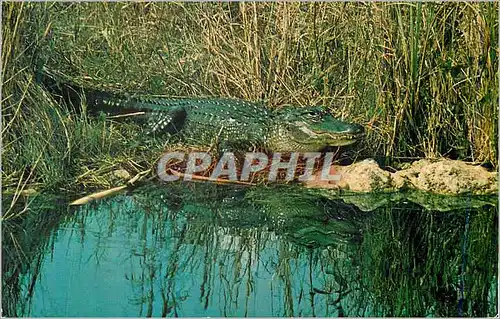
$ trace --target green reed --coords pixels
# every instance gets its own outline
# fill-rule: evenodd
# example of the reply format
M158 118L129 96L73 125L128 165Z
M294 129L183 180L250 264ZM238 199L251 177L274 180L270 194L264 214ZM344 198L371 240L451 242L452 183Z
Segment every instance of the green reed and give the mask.
M228 96L250 100L262 100L274 108L287 104L306 105L327 104L336 116L358 122L368 127L366 139L356 147L360 155L370 157L449 157L478 162L497 162L498 39L497 4L488 3L218 3L5 3L4 7L3 52L3 103L4 179L14 191L20 179L27 186L39 182L39 188L56 190L89 187L101 188L116 184L107 173L124 166L136 172L135 162L148 167L158 153L148 151L152 146L136 140L137 128L75 115L53 101L36 83L34 70L45 67L77 83L121 93L145 93L175 96Z

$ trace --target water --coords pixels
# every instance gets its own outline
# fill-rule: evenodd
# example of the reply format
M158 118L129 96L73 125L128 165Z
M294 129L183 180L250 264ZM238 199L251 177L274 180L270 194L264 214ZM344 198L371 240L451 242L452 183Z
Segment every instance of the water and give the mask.
M3 304L4 314L12 316L182 316L196 317L245 316L457 316L490 316L497 313L497 209L482 199L456 199L453 209L424 208L405 198L369 197L343 197L311 192L292 187L266 188L241 188L198 184L154 185L70 211L63 206L42 206L22 219L4 223L3 232Z

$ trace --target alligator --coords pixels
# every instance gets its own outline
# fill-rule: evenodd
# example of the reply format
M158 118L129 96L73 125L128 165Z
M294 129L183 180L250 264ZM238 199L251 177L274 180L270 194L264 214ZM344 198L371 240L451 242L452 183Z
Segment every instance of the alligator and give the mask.
M262 104L227 98L163 98L139 96L128 97L91 89L84 89L75 85L61 82L45 74L42 81L48 90L70 101L75 105L81 104L82 97L86 100L87 112L102 112L108 116L133 117L137 122L144 123L148 134L161 135L180 135L184 143L200 146L216 146L219 150L237 151L260 150L272 152L311 152L320 151L329 146L343 146L355 143L365 131L361 125L344 122L333 117L326 107L286 107L279 109L271 109Z

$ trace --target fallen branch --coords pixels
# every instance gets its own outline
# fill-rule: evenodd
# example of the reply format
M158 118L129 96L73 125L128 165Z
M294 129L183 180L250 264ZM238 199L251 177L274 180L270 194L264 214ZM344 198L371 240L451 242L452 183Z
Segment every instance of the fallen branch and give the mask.
M127 186L129 185L125 185L117 187L114 188L99 192L86 196L74 201L69 204L71 206L77 206L86 204L92 201L104 198L115 194L129 187Z
M144 171L139 173L127 182L127 185L124 185L95 193L86 196L81 198L74 201L69 204L71 206L78 206L86 204L92 201L100 199L114 195L134 185L133 184L151 172L151 169Z
M195 175L191 175L192 177L191 179L196 181L213 182L221 184L234 184L252 186L257 185L254 183L246 182L229 180L217 178L216 179L212 179L208 177ZM172 172L173 175L178 176L181 178L183 178L187 175L185 174L172 169L168 169Z

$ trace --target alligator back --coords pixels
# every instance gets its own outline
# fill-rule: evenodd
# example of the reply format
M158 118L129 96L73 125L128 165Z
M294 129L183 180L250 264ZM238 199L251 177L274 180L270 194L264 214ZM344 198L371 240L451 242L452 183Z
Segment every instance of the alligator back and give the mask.
M260 144L266 135L274 113L261 104L226 98L170 98L143 96L126 96L93 89L86 89L79 86L61 81L47 74L43 74L41 83L54 95L73 107L75 111L82 112L84 104L88 115L95 115L102 113L111 118L130 118L145 125L146 131L150 134L173 134L180 133L186 141L196 145L210 145L216 142L229 140L233 143L241 143Z
M183 142L191 145L206 146L217 145L218 149L245 151L251 148L285 152L298 151L307 152L319 151L328 146L342 146L352 144L362 135L364 130L360 125L345 123L333 118L325 107L289 107L274 111L260 104L225 98L172 98L137 96L122 96L97 90L85 89L74 85L61 83L49 78L44 82L49 89L74 105L76 110L81 110L85 104L89 114L105 113L108 117L119 118L128 118L141 123L149 134L176 134L182 137Z

